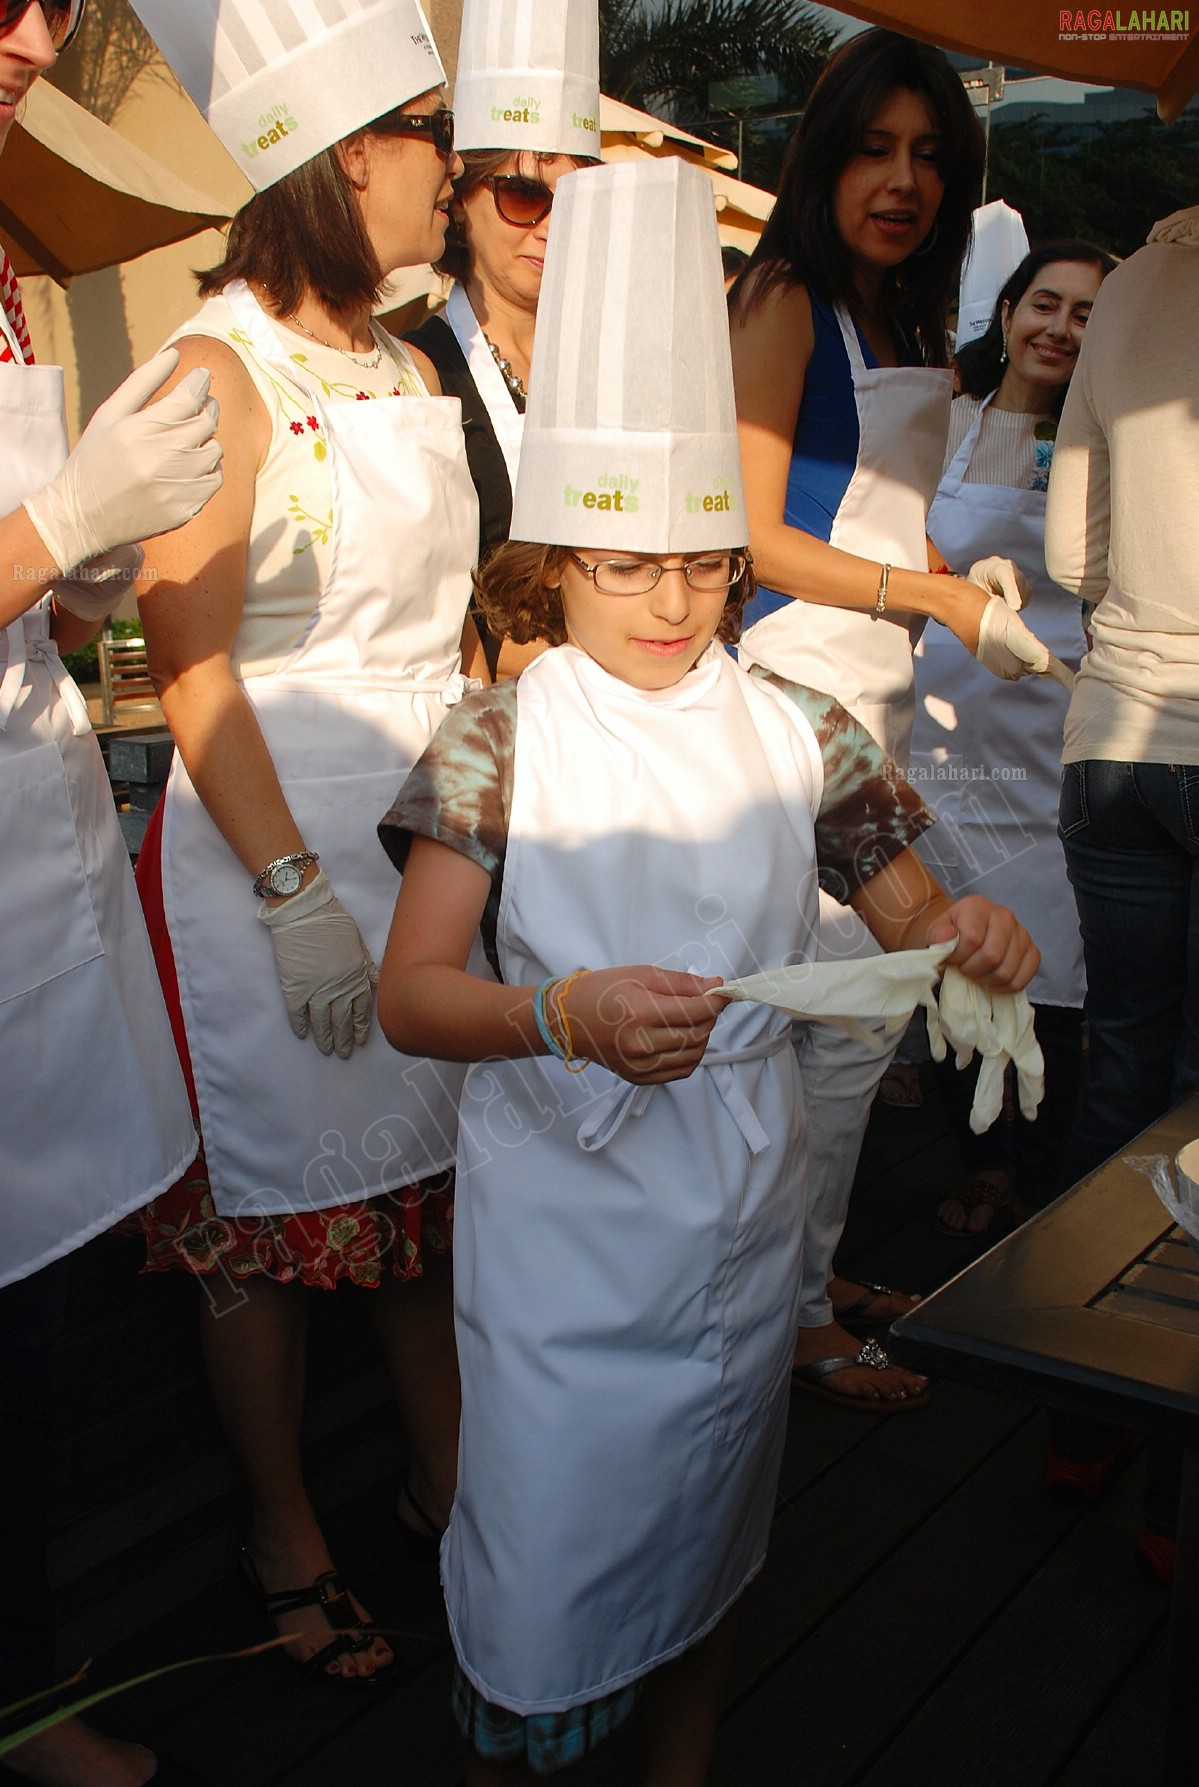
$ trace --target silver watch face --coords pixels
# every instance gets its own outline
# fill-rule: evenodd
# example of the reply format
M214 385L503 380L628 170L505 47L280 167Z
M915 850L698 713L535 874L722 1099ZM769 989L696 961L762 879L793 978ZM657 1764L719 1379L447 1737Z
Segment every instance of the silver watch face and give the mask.
M273 896L292 896L300 889L303 877L303 868L293 863L278 864L272 871L269 884L270 892Z

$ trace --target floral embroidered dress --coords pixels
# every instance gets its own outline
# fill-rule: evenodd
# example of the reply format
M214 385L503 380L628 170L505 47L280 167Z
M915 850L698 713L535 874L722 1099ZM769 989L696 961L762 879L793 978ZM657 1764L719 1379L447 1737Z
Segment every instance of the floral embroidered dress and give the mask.
M452 1175L447 1174L358 1203L299 1214L232 1219L215 1211L202 1147L185 1177L132 1220L147 1233L149 1271L180 1269L202 1274L221 1270L237 1278L263 1271L278 1279L331 1288L342 1278L373 1288L389 1276L419 1277L423 1248L442 1253L449 1247ZM270 674L293 650L305 630L329 572L333 515L332 475L319 419L302 401L299 393L258 356L223 297L208 300L181 333L214 337L233 349L245 367L272 422L269 447L257 479L246 562L245 603L230 663L236 677ZM376 328L383 356L344 354L275 323L295 365L319 388L324 404L428 394L408 347ZM196 1100L181 1013L177 980L163 908L160 805L138 859L138 885L193 1106Z

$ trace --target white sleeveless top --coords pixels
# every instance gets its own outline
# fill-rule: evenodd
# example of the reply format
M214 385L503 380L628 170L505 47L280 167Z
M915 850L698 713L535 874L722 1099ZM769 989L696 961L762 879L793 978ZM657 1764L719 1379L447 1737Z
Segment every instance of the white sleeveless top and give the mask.
M331 557L332 483L322 428L297 395L256 353L247 335L239 328L224 296L209 299L172 339L203 334L226 342L243 362L272 424L269 448L255 485L255 503L247 554L245 606L231 658L235 677L269 675L296 646L327 577ZM375 325L376 337L385 349L379 367L368 368L373 355L351 355L307 339L295 330L272 322L272 327L302 371L319 382L325 402L335 404L396 395L424 397L429 394L407 346Z

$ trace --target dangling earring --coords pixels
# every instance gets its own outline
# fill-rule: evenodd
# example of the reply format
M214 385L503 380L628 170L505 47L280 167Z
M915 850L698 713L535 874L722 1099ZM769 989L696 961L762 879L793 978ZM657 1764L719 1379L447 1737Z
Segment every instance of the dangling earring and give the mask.
M926 239L910 258L917 258L932 251L938 241L939 220L935 218L933 228Z
M1001 368L1005 366L1008 360L1007 343L1006 333L1003 338L999 363Z

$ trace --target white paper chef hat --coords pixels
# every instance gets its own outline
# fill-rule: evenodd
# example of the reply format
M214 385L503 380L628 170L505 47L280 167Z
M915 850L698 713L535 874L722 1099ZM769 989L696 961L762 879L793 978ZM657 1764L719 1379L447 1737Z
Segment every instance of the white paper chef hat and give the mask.
M464 0L454 101L457 148L525 150L600 158L598 0Z
M1021 213L998 199L974 211L972 242L961 276L955 345L961 347L983 335L990 322L1000 290L1029 251L1029 244Z
M130 0L176 76L257 191L265 189L342 138L443 81L444 72L419 0Z
M676 157L612 164L565 175L558 183L538 314L521 457L514 498L512 538L540 543L668 553L745 545L748 536L736 423L728 324L712 187L704 172Z

